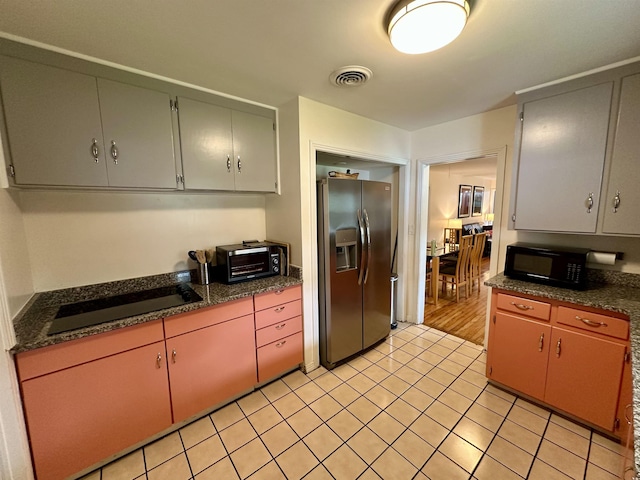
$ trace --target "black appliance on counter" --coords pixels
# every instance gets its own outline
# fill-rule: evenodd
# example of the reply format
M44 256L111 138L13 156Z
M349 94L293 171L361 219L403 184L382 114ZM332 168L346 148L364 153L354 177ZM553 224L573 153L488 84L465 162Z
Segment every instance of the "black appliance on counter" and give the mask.
M579 290L586 289L586 271L587 253L591 250L568 247L561 247L523 243L507 245L504 275L510 278L538 283L553 286Z
M229 284L281 274L281 248L276 244L268 242L244 242L240 244L216 246L216 269L218 278L221 282Z

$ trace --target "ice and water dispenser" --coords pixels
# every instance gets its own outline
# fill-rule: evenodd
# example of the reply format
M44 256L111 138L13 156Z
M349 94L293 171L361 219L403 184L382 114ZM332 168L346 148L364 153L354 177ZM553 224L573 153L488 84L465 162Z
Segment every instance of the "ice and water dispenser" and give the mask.
M336 229L335 239L336 241L336 268L337 272L340 272L357 269L358 250L357 243L357 228Z

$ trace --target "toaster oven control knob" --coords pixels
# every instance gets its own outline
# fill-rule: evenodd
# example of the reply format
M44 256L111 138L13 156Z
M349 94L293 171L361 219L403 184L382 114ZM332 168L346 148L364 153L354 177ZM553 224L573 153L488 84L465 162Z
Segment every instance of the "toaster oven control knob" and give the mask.
M279 267L276 265L274 265L273 270L276 273L280 272L279 271Z
M279 263L279 259L277 258L273 258L273 263L274 265L278 265Z

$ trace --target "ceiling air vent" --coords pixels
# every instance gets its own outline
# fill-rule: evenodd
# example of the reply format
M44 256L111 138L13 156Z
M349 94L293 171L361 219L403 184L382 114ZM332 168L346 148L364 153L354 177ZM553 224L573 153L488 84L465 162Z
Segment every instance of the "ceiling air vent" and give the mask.
M362 85L372 77L372 71L366 67L358 66L346 66L334 71L330 76L331 83L340 87L350 87Z

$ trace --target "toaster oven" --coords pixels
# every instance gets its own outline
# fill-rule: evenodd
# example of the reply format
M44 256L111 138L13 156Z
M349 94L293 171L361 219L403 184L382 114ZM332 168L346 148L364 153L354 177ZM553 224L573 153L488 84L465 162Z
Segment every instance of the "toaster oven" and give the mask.
M274 245L267 242L253 242L246 244L239 244L220 246L216 247L216 252L217 274L220 281L229 284L276 275L280 275L281 271L280 250L277 245Z

